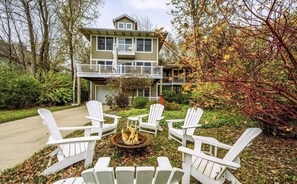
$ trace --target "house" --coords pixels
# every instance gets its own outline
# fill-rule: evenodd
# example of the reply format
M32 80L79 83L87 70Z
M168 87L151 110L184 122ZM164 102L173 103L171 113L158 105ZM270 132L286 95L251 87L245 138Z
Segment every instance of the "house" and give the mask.
M137 29L137 22L131 17L125 14L113 19L114 29L96 28L84 28L80 29L81 33L87 38L91 45L90 64L78 64L77 67L78 89L78 103L80 103L80 80L83 79L90 81L90 99L100 101L104 103L106 102L106 95L111 94L112 93L106 84L108 78L117 77L129 74L145 76L153 79L153 83L150 87L143 89L138 89L135 96L145 96L152 100L157 100L162 89L163 71L163 66L159 66L159 52L163 45L158 36L154 31L143 31ZM163 36L166 37L167 33L165 31ZM126 92L128 95L133 93Z

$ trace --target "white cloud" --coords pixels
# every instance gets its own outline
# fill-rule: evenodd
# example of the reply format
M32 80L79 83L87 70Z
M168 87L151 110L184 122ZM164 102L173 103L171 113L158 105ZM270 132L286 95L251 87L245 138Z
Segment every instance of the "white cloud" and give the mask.
M168 7L169 6L165 4L170 2L170 0L123 0L124 3L132 7L133 8L141 10L150 9L167 9Z

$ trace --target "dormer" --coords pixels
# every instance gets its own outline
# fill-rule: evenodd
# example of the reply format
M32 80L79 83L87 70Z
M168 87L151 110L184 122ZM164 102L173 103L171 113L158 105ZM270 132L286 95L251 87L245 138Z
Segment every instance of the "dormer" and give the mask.
M114 22L115 29L122 30L137 30L137 21L131 17L125 14L124 14L120 16L114 19L113 20L113 24Z

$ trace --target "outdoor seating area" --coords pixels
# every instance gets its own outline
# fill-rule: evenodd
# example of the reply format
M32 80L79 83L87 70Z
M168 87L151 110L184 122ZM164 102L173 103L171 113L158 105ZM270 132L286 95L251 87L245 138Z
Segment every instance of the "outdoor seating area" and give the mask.
M164 106L160 104L151 104L149 114L133 116L132 120L138 120L133 128L131 124L127 133L125 130L127 123L122 121L122 133L116 134L117 127L121 123L118 121L121 117L113 115L106 115L103 111L101 102L95 101L90 101L86 103L89 114L86 118L91 120L93 126L73 127L59 127L50 111L45 109L39 109L38 111L44 123L49 130L50 136L47 145L58 145L57 149L50 153L50 157L57 155L58 161L50 167L52 158L51 157L47 169L40 174L45 176L60 171L82 160L85 160L84 168L87 169L82 172L80 177L65 178L54 183L67 183L104 183L109 184L118 183L133 183L172 184L177 183L190 184L190 176L203 183L223 183L227 180L233 183L240 183L232 174L229 169L235 170L240 168L240 164L239 155L250 142L255 138L263 131L258 128L250 128L246 130L233 146L231 146L221 143L214 138L194 135L195 129L200 126L199 123L203 113L202 109L188 108L185 120L167 120L168 126L168 139L172 139L183 144L174 152L182 158L182 169L172 167L169 159L160 153L157 159L158 167L132 165L137 167L123 166L109 167L110 157L99 157L93 169L88 169L92 162L95 150L95 142L101 142L102 135L106 136L111 134L115 134L111 138L112 143L117 146L114 142L118 143L122 142L122 146L118 146L130 152L119 152L115 149L118 154L124 154L124 158L130 155L146 157L147 148L150 144L145 144L146 147L138 146L145 139L153 142L158 139L157 130L163 130L159 124L160 120L164 118L162 114ZM66 130L84 130L84 137L80 137L63 139L60 132ZM218 151L223 148L229 150L223 158L218 158ZM172 122L184 122L180 129L173 127ZM187 139L194 143L194 149L187 148ZM113 123L105 123L104 116L114 119ZM202 150L202 144L206 144L210 145L208 151ZM148 138L146 133L151 133L155 135ZM142 121L144 117L147 117L147 122ZM153 132L145 130L143 128L153 130ZM145 134L139 134L142 130ZM128 116L127 121L131 120Z

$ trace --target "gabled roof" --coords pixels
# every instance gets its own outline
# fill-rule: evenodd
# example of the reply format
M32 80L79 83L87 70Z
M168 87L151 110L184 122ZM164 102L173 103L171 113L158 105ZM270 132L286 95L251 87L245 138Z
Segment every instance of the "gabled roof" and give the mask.
M122 15L113 19L113 23L115 27L115 23L118 19L119 20L123 18L126 18L130 20L135 23L135 28L137 31L137 21L133 18L132 17L125 14Z

